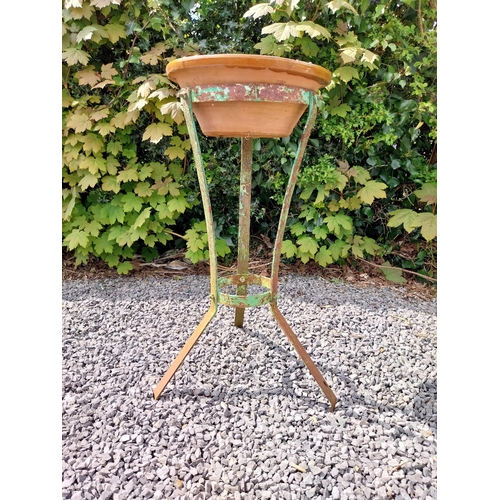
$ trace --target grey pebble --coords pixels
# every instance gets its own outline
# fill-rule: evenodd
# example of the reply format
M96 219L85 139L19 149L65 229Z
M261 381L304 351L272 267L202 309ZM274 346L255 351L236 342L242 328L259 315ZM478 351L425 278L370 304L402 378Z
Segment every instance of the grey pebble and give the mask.
M112 279L62 281L62 433L63 437L62 500L151 499L269 498L284 499L324 498L342 500L370 498L409 498L407 491L424 500L437 499L437 437L436 300L409 297L398 287L364 287L293 274L280 278L278 307L339 399L334 414L329 411L329 403L266 307L245 309L244 329L234 327L234 309L222 306L157 402L152 396L152 391L209 307L209 277L185 276L180 279L123 277Z

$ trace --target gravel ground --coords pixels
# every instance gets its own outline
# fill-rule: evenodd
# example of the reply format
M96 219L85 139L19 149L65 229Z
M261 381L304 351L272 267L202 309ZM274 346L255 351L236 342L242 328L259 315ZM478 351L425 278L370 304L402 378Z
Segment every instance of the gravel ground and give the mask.
M281 278L279 307L340 401L332 414L327 400L273 319L268 307L247 309L243 331L233 326L234 310L223 306L157 402L151 392L208 308L209 278L201 275L179 278L124 278L63 282L62 499L69 499L235 499L437 499L437 423L436 300L408 299L395 288L361 288L316 277L289 275Z

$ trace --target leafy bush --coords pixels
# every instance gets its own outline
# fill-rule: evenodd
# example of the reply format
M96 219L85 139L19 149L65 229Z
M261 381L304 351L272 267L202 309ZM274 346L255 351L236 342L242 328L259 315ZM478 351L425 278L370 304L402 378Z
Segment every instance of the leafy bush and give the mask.
M251 2L148 0L64 0L63 16L63 245L75 253L77 265L85 262L93 254L125 274L133 267L130 260L136 253L151 261L168 247L185 245L192 262L206 258L203 215L188 135L176 96L177 88L165 76L165 66L172 59L194 53L261 53L312 61L333 71L333 80L323 92L317 122L309 143L290 213L289 228L283 248L285 256L326 265L353 257L371 259L378 255L402 267L433 275L436 203L429 203L428 190L436 181L436 9L432 1L405 0L400 2L360 0ZM255 161L252 197L252 229L273 239L289 173L301 131L301 125L286 139L259 139L254 142ZM203 138L200 134L216 223L218 255L233 258L236 240L239 163L239 140ZM417 257L403 257L398 247L409 240L417 250Z

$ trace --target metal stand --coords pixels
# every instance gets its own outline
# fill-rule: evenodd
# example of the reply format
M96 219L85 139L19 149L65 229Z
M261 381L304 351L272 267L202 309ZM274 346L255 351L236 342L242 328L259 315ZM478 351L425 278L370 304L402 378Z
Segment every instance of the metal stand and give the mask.
M250 226L251 182L252 168L252 138L242 138L240 188L237 274L227 277L218 278L214 228L211 206L201 152L192 109L192 102L207 102L207 89L194 88L181 91L181 102L191 141L202 198L207 229L210 267L210 305L209 309L154 390L154 398L158 399L173 376L215 315L219 304L235 307L235 326L242 328L245 308L269 304L273 316L313 376L334 410L337 398L304 348L280 311L277 306L278 274L282 244L290 205L300 166L317 112L316 97L312 91L304 91L298 94L296 89L284 89L285 93L290 90L287 96L288 101L301 102L308 105L308 118L297 151L285 195L273 251L271 278L248 273ZM209 89L212 94L217 94L217 101L230 100L228 86ZM247 294L247 287L252 284L267 288L268 292L252 295ZM236 295L222 293L222 288L236 284ZM249 98L256 99L255 89L248 86L245 91ZM280 100L283 95L283 88L281 93Z

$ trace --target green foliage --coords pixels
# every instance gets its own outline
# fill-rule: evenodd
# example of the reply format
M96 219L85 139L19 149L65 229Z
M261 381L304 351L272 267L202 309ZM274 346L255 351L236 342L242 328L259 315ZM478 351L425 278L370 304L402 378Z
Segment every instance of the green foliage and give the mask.
M186 257L193 263L209 259L208 240L206 222L204 221L199 221L193 224L192 228L186 231L185 237L187 244L187 248ZM224 239L217 236L215 242L216 252L219 257L224 257L231 253L232 240L228 239Z
M297 238L284 241L282 252L287 258L296 257L306 264L311 258L323 267L334 262L341 262L350 255L359 257L377 255L380 248L373 238L355 234L354 220L356 213L363 207L372 203L375 198L385 198L386 184L371 179L370 174L366 169L358 166L351 167L346 161L336 161L329 155L323 155L317 164L306 166L298 180L297 189L301 202L295 207L297 211L291 219L290 234Z
M362 201L360 206L342 206L353 220L353 235L377 241L379 255L385 255L403 267L423 264L422 257L412 261L398 258L399 240L406 240L401 225L387 224L387 212L413 209L417 187L436 181L437 113L436 97L437 35L436 7L433 1L423 2L412 0L396 3L385 0L374 2L362 0L328 2L270 1L251 8L245 15L273 21L262 30L262 39L254 48L263 53L309 60L331 70L333 75L332 83L322 92L323 102L317 122L317 130L311 141L317 140L314 160L307 155L305 161L331 176L335 174L331 166L333 158L360 166L370 173L370 177L351 199L351 203ZM427 242L435 237L435 217L427 211L406 222L406 227L415 224L411 243L418 246L421 239ZM323 183L313 178L310 187L302 186L301 198L309 200L313 191L319 204L331 191L328 184L334 180L325 178ZM308 203L300 212L310 218L308 224L320 224L318 209ZM426 247L424 253L432 264L435 260L434 247ZM346 250L338 243L334 254L340 259L345 258ZM314 31L299 28L307 21L314 23ZM318 244L325 232L309 228L313 237L319 234ZM359 257L368 252L357 249L347 251ZM307 165L300 177L304 183L307 172ZM330 167L320 159L329 158ZM345 236L341 241L350 245ZM287 256L293 249L287 248ZM310 253L303 259L312 258Z
M64 0L63 5L62 59L63 63L63 169L63 246L75 253L77 265L96 255L123 274L132 270L130 259L138 253L149 261L169 247L187 245L187 257L195 262L207 258L206 236L196 174L184 120L176 95L177 88L164 75L168 61L192 53L254 53L269 54L314 62L329 69L333 76L330 85L321 91L318 118L308 146L290 212L289 226L282 249L284 256L326 266L353 258L375 259L431 275L435 265L437 140L436 71L436 10L433 0L400 2L360 0L344 1L270 0L266 2L209 0ZM252 232L274 238L284 193L305 119L287 139L255 139L251 216ZM200 137L209 185L216 230L218 255L226 259L234 258L237 224L240 141ZM416 249L411 258L401 251L403 243Z
M143 253L150 258L158 253L156 248L167 244L173 238L166 229L174 225L181 214L197 203L182 186L183 166L180 161L190 146L181 117L165 110L165 106L175 100L175 90L164 75L165 66L179 42L164 19L164 13L159 2L147 2L66 0L63 14L63 245L75 252L77 264L86 262L89 254L98 256L121 273L126 273L132 269L129 259L136 253Z
M437 208L437 185L434 183L426 183L418 190L413 193L423 204L425 202L426 208L433 211L425 211L419 212L409 209L400 209L394 210L388 213L389 218L388 227L397 227L402 224L405 230L410 234L415 228L420 228L421 235L426 241L430 241L437 237L437 216L435 212Z

